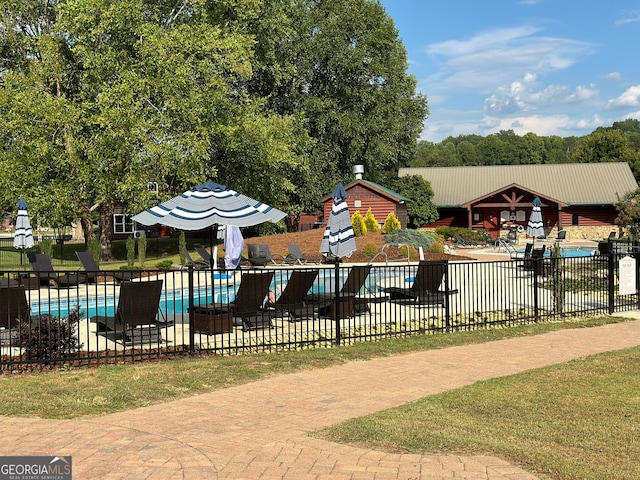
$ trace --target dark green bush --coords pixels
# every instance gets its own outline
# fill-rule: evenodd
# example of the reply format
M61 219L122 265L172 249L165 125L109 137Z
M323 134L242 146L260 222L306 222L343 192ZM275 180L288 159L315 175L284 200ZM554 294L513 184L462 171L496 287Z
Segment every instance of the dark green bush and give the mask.
M444 226L435 228L435 233L445 239L451 241L456 239L456 235L460 236L465 242L479 244L486 243L487 235L486 230L475 230L467 228Z
M61 319L48 314L33 317L29 320L20 321L18 328L17 340L27 360L37 360L49 363L57 360L71 357L82 348L76 333L76 326L83 316L78 305L67 316Z
M156 263L155 266L160 270L166 271L170 270L173 263L172 264L171 260L163 260L161 261Z

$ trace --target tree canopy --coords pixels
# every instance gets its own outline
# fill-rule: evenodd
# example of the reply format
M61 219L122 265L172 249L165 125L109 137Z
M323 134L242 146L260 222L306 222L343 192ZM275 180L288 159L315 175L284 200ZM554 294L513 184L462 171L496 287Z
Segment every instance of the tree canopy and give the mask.
M161 201L209 178L294 214L315 207L335 182L349 178L353 164L365 164L373 179L383 179L411 157L427 111L426 99L415 92L416 80L407 74L406 53L391 19L377 1L239 0L156 2L145 0L28 0L8 1L0 13L0 118L5 126L2 133L0 205L9 212L22 195L45 223L63 225L80 218L87 238L92 237L92 210L100 210L102 257L110 256L111 218L115 205L125 205L132 214L152 204L147 182L158 182Z

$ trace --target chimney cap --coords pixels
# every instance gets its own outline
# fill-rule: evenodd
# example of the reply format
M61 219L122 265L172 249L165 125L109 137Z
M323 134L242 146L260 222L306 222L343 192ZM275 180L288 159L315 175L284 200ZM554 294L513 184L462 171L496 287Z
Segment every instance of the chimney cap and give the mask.
M364 172L364 166L362 165L354 165L352 168L352 173L357 174L363 174Z

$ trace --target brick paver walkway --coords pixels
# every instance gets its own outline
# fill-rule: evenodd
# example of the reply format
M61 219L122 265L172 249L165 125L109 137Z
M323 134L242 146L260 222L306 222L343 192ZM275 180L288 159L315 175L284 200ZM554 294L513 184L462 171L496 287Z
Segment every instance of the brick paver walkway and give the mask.
M409 402L430 395L490 378L512 374L581 357L640 344L640 320L600 327L566 330L547 334L396 356L280 376L160 405L101 416L59 421L28 418L0 417L1 455L73 455L73 479L261 479L333 479L533 479L537 477L500 459L484 456L390 454L336 444L309 437L308 433L331 424Z

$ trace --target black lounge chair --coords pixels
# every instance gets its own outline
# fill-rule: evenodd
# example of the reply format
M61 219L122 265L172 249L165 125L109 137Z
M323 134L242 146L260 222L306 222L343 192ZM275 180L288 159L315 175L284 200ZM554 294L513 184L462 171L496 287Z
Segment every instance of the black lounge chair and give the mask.
M523 254L521 256L520 253L516 251L512 252L510 256L511 256L512 259L520 259L518 260L526 259L530 259L532 250L533 250L534 244L530 242L526 244Z
M407 288L399 287L388 287L384 289L385 293L389 294L391 301L406 303L412 303L422 305L445 305L447 295L457 294L459 290L455 289L440 290L441 285L445 277L448 266L448 261L420 261L414 276L414 280L412 286Z
M210 261L203 258L194 260L191 256L188 250L185 247L182 252L186 260L186 266L192 266L196 269L207 269L212 267Z
M299 244L288 244L288 255L284 258L292 259L294 263L303 264L309 263L320 264L322 261L322 259L318 257L314 257L303 254L301 248Z
M310 270L294 269L291 273L284 288L279 297L272 302L268 302L265 306L272 316L283 315L287 315L290 322L294 322L304 316L313 315L313 308L305 300L306 297L318 275L318 270Z
M543 259L545 251L545 247L544 246L532 249L530 256L523 261L522 267L524 271L532 271L536 270L537 274L542 274L544 270L544 264Z
M209 264L210 268L213 268L214 264L214 260L212 256L206 248L202 247L196 247L195 249L196 251L200 256L204 262Z
M268 244L248 244L247 247L248 255L248 259L252 266L264 266L270 263L275 265L290 264L296 263L296 260L291 258L287 258L280 255L274 255L270 250Z
M560 230L554 240L556 242L564 241L567 240L567 231L565 230Z
M163 342L160 326L169 324L158 320L159 306L162 289L163 280L155 280L151 281L124 281L121 285L115 316L92 316L89 321L97 324L97 334L104 334L109 338L110 333L114 335L113 340L120 340L126 345L148 343L159 343Z
M0 287L0 345L7 346L17 346L18 340L16 337L18 333L17 326L20 321L30 320L30 308L26 296L25 288L22 284L13 286L4 286Z
M76 255L86 273L86 278L87 282L95 282L100 277L105 277L103 278L111 277L118 283L123 281L136 279L141 275L137 272L129 271L105 271L100 269L91 252L86 251L82 252L76 251Z
M273 275L272 271L242 273L240 285L235 295L233 302L227 303L216 303L199 305L194 307L194 313L198 315L212 316L230 313L233 317L235 325L242 326L244 331L273 327L269 314L263 310ZM196 330L208 333L205 328L200 328L196 325Z
M339 309L341 316L347 317L357 313L370 312L370 302L380 303L389 300L389 295L385 294L381 295L374 294L362 296L359 295L365 285L366 279L371 271L372 265L357 265L352 267L340 291L340 304ZM335 302L335 293L319 293L306 296L308 302L320 304L318 312L321 316L333 317Z
M32 270L36 274L36 278L32 277L22 277L23 285L26 281L29 287L32 288L32 280L34 280L38 287L44 286L67 287L76 286L87 282L87 276L81 273L69 273L61 274L55 272L48 254L35 254L29 253L28 257Z

